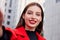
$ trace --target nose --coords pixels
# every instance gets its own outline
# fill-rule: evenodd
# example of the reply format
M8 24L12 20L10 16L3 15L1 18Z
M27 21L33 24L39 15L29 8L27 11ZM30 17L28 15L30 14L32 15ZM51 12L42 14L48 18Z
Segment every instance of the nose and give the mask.
M34 13L32 16L32 19L35 19L36 17L36 15Z

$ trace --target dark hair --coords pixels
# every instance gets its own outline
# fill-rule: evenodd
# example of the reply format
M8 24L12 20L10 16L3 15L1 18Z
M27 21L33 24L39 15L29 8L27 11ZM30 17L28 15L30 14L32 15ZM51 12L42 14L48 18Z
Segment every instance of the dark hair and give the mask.
M43 29L43 21L44 15L43 10L40 4L34 2L29 4L24 8L24 9L21 16L18 24L17 27L18 28L22 26L25 26L25 22L23 18L22 17L23 14L25 14L28 8L35 5L39 7L41 10L42 21L40 22L36 29L37 32L40 33L41 33L41 32Z

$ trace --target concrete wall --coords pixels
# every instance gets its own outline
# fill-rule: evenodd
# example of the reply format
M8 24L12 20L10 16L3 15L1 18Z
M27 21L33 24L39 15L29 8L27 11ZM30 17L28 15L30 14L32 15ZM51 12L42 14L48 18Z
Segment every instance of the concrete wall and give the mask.
M45 13L44 11L45 15L44 26L44 35L47 40L60 40L60 30L59 32L60 28L60 2L57 2L56 4L56 0L46 0L44 5L45 9Z

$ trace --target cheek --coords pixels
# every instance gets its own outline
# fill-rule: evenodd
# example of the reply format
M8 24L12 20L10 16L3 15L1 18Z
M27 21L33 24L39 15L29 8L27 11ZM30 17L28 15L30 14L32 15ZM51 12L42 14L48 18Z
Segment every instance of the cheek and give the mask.
M42 17L39 17L38 20L39 24L42 20Z
M29 20L31 16L27 15L25 15L25 20Z
M29 25L29 17L25 17L25 25Z
M30 17L26 15L24 19L26 24L27 21L28 24L28 22L30 18Z
M25 19L25 23L29 18L30 17L26 14L24 15L23 16L24 21Z

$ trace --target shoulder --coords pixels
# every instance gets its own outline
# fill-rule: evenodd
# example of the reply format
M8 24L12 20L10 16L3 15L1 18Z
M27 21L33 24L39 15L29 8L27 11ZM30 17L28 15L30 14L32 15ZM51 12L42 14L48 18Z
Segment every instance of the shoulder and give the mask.
M20 28L16 28L15 31L16 34L21 35L24 33L25 33L25 28L23 27L18 27Z

